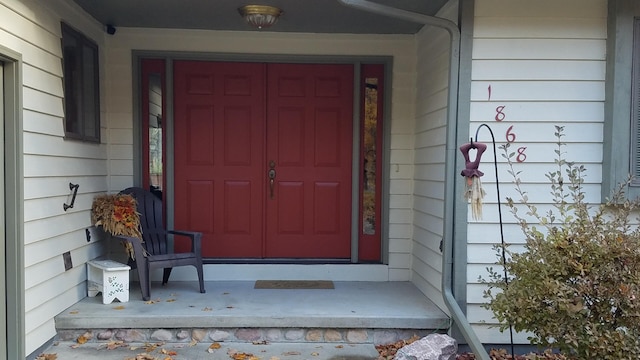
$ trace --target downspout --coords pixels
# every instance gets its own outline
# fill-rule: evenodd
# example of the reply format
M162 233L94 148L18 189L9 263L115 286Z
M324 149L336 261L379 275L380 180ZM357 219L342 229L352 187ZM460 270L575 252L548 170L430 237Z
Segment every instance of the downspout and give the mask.
M342 4L365 11L441 28L447 31L450 37L450 61L449 88L447 106L447 126L445 164L445 199L443 239L442 286L443 299L449 310L453 319L478 359L485 360L490 360L489 355L468 322L464 313L457 302L452 291L454 212L455 186L456 180L457 125L458 80L460 57L459 49L461 36L459 27L453 22L447 19L412 12L383 5L365 0L337 0Z

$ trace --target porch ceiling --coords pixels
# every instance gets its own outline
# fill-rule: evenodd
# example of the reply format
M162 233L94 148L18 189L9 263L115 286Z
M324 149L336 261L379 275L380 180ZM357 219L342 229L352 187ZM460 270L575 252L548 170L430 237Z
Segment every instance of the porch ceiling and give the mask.
M248 30L255 31L240 18L237 8L247 4L271 5L279 7L284 12L277 24L266 31L285 32L377 34L415 34L423 25L362 11L343 5L336 0L161 0L111 0L107 1L85 0L73 0L101 23L123 27L169 28L244 31ZM376 3L428 15L434 15L449 0L375 0Z

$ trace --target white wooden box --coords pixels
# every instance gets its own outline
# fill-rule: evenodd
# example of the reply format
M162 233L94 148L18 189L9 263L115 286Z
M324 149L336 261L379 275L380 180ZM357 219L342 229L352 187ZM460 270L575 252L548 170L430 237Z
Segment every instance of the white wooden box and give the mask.
M130 266L111 260L92 260L87 263L88 297L94 297L101 291L103 299L103 304L110 304L115 298L121 302L128 302L129 298L129 274Z

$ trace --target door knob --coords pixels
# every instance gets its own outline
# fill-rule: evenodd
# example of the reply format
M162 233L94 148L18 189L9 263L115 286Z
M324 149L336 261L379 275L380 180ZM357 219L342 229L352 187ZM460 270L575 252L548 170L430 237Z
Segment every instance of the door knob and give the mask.
M270 198L273 199L274 197L274 186L276 174L275 166L275 162L271 161L269 165L270 165L270 170L269 168L268 174L270 190Z

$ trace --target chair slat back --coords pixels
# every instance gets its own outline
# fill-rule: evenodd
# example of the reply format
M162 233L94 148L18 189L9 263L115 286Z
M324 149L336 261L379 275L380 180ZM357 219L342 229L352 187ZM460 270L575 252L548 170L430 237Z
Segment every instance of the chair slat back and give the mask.
M150 192L138 187L132 187L121 191L122 194L127 194L131 195L136 199L137 205L137 210L140 215L140 219L145 249L152 255L160 255L168 253L167 236L163 223L162 215L163 211L162 202L159 198Z

